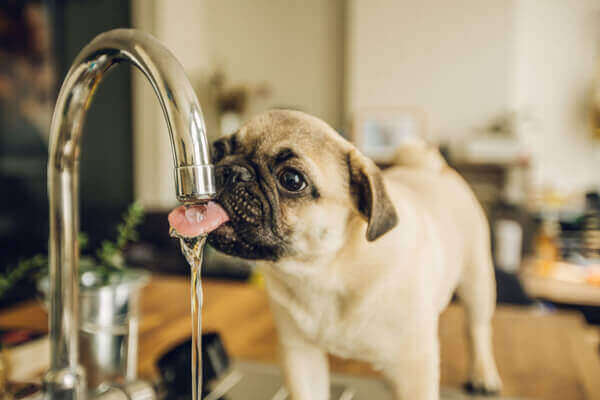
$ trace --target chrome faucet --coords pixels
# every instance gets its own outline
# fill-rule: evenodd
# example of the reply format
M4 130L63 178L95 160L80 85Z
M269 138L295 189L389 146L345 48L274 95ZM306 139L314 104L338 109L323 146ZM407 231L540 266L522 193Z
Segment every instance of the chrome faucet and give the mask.
M44 379L46 397L53 400L59 399L80 400L86 398L85 374L78 362L78 283L79 249L77 240L79 229L79 209L78 202L79 160L82 130L86 114L97 86L105 75L114 65L126 61L130 62L147 77L156 93L167 123L174 158L176 197L181 202L198 202L210 199L215 193L214 176L202 112L195 94L181 66L170 51L149 34L140 31L125 29L117 29L99 35L80 52L69 71L61 88L55 108L51 125L48 170L48 187L50 206L50 368Z

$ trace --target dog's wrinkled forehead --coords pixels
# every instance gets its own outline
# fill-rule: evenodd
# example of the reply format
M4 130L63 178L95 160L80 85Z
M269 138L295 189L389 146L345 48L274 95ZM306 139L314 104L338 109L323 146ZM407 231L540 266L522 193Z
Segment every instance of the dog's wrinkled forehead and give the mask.
M275 158L287 150L291 150L296 155L312 161L317 165L324 165L343 162L344 158L345 142L339 136L336 131L324 122L316 118L302 112L286 110L272 110L259 115L251 119L237 132L235 140L243 145L239 150L247 154L252 154L258 157Z
M219 164L222 160L226 163L249 162L265 174L276 174L286 165L303 173L323 197L336 200L345 200L344 193L349 194L348 187L349 180L348 155L352 149L351 145L326 123L303 112L287 110L271 110L254 117L247 122L235 133L213 143L213 162Z

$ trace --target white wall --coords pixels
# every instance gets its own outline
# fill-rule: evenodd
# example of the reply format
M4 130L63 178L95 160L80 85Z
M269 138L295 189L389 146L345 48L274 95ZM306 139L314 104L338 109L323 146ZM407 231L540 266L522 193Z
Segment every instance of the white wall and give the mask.
M599 68L600 24L599 0L453 0L307 0L302 2L262 0L133 0L134 25L157 35L176 54L193 80L200 80L217 65L223 65L234 83L256 83L266 80L274 91L269 101L257 103L248 114L253 114L264 108L279 106L297 107L321 117L337 128L343 127L354 110L373 107L418 106L428 114L429 136L435 140L454 140L469 135L503 112L515 109L532 116L532 123L522 127L519 134L533 154L535 182L582 188L598 184L596 173L600 164L598 146L589 140L586 110L595 70ZM135 112L136 194L149 208L168 208L174 204L171 157L164 125L156 101L147 84L136 73L134 101ZM199 93L210 134L216 131L215 111L205 93Z
M296 107L318 116L336 127L341 126L342 108L341 98L343 79L342 75L344 32L343 0L314 0L292 1L254 0L203 0L207 17L205 30L210 49L207 55L215 64L220 63L235 83L267 81L273 90L272 97L249 111L250 115L265 108L280 106Z
M402 106L418 106L428 114L429 135L435 140L462 137L508 108L508 86L510 75L509 59L511 51L512 20L510 0L455 0L450 2L442 0L350 0L348 11L348 57L347 68L346 113L350 117L354 111L363 108Z
M600 184L598 173L600 158L599 144L591 140L588 108L595 77L600 68L600 2L596 0L456 0L451 2L439 0L350 0L348 12L346 107L345 112L349 118L356 109L386 106L419 106L429 117L430 137L436 140L452 140L469 135L505 111L514 110L525 113L529 120L519 131L520 137L532 154L534 184L548 184L565 189L583 190Z
M567 1L563 0L520 0L515 3L516 39L513 86L514 90L512 102L517 110L525 110L532 119L520 129L520 136L532 153L535 164L533 179L539 184L552 184L568 190L598 187L600 180L600 144L590 141L591 131L589 109L594 84L599 84L595 79L600 67L600 2L592 0Z
M248 111L249 116L267 108L286 106L300 109L322 118L338 129L342 124L342 108L344 17L344 0L308 0L295 2L264 0L133 0L134 26L152 33L167 45L181 62L191 79L202 89L202 83L217 65L222 65L233 84L268 82L273 95L265 101L258 102ZM136 74L134 81L135 137L136 160L135 165L136 196L149 208L169 208L175 204L172 174L172 161L164 123L160 111L147 83ZM210 135L213 139L217 134L215 109L211 106L207 93L198 93Z

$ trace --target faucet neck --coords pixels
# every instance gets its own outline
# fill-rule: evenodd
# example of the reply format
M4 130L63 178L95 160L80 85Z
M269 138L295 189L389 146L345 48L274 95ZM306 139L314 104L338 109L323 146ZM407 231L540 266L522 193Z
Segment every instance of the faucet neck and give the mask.
M209 148L203 116L195 94L181 66L169 50L149 34L140 31L125 29L117 29L99 35L80 52L69 71L61 88L55 108L51 126L48 171L48 188L50 203L50 342L51 350L50 369L45 378L46 387L51 399L64 397L64 391L73 392L72 399L79 399L85 391L85 375L78 365L78 276L79 254L77 238L79 227L78 188L78 164L83 123L95 90L102 79L113 66L122 62L130 62L146 76L157 95L166 120L171 142L175 172L176 196L181 201L197 201L211 198L215 191L213 168L210 162Z

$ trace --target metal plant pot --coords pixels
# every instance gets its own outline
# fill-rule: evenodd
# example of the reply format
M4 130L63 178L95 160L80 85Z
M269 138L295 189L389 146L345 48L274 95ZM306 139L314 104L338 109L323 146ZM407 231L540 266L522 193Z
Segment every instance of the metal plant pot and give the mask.
M134 381L137 377L139 309L139 301L141 290L149 281L150 274L145 271L127 269L117 277L106 284L98 284L101 279L92 271L86 271L81 275L79 297L79 362L86 372L87 387L91 390L98 389L102 384L113 383L124 383ZM40 281L39 288L48 298L49 288L49 281L47 277Z

